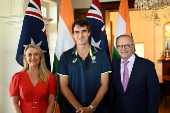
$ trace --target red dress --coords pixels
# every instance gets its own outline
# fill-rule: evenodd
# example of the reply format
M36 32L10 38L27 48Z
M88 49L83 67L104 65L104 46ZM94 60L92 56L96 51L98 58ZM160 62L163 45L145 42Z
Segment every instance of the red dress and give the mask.
M43 82L39 81L37 83L34 87L29 77L27 72L25 71L21 71L23 72L19 72L13 75L10 85L10 96L19 96L20 103L20 107L22 111L22 113L46 113L48 105L48 100L49 94L56 94L57 89L56 80L55 76L51 73L49 73L49 80L47 82Z

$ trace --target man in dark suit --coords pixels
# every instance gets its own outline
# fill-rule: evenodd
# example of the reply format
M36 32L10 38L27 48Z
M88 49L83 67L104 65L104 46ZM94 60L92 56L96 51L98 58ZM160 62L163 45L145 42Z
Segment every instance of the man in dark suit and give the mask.
M113 72L110 77L110 91L111 99L110 97L111 103L110 102L111 111L108 113L158 113L159 103L159 83L156 71L154 67L154 63L146 59L142 58L138 56L134 53L135 45L133 39L128 35L124 34L119 36L118 37L116 41L116 47L118 52L121 57L121 58L113 62L112 67L112 72Z

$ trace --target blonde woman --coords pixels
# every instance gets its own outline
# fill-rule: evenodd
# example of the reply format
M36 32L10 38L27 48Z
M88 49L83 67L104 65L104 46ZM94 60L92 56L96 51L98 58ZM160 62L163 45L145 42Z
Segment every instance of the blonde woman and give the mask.
M11 81L10 86L10 92L11 102L13 109L15 113L52 113L54 109L55 103L56 92L57 88L56 83L56 79L54 75L47 69L43 53L39 46L34 44L30 44L25 48L24 52L23 61L24 65L23 69L19 72L14 74Z

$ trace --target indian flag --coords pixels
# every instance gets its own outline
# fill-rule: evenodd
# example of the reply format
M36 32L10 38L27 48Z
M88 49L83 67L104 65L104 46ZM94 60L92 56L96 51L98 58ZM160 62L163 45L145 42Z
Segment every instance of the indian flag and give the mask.
M114 38L114 45L112 55L112 62L118 59L119 57L120 59L120 57L116 49L116 38L121 35L124 34L125 34L131 35L130 25L129 10L128 4L128 0L121 0L119 8L118 18L117 22L115 35Z
M58 31L56 45L54 56L53 69L53 73L57 73L55 72L57 71L60 58L60 57L64 51L65 51L73 47L74 45L75 44L71 34L72 34L71 30L72 28L72 24L74 21L72 5L71 0L62 0L60 6L59 18L58 25ZM57 100L56 109L55 113L63 113L65 110L65 108L61 108L60 105L62 104L66 105L66 101L59 88L59 84L58 84L58 89ZM59 83L59 76L57 76L57 84L58 82ZM59 104L59 106L57 105Z
M57 38L55 51L54 58L53 69L53 73L55 73L57 71L58 65L60 58L60 57L64 51L65 51L73 47L74 45L75 44L71 34L72 34L71 29L72 29L72 25L74 21L72 5L71 0L62 0L61 2L59 15L58 28L58 33Z

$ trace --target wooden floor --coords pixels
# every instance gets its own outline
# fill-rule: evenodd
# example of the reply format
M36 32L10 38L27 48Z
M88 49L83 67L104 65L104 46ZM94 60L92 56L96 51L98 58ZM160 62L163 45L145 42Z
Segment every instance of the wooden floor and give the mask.
M165 109L165 101L163 101L160 103L159 112L160 113L170 113L170 97L168 97L167 109Z

